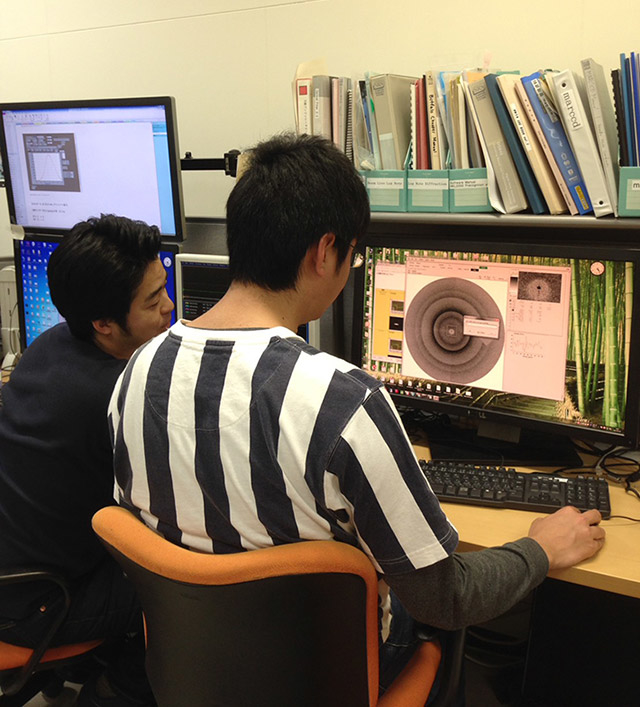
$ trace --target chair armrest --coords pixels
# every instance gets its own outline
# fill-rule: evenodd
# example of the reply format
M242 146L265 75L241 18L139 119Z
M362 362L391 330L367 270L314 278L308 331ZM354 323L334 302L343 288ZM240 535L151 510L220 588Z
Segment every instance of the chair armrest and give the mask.
M42 658L54 636L65 619L69 609L71 601L68 581L60 574L47 568L41 567L13 567L0 570L0 585L5 585L43 581L52 583L61 589L64 601L63 607L40 642L34 649L29 660L14 677L1 685L5 695L12 695L18 692L24 686Z
M466 629L462 628L455 631L439 630L439 639L441 643L442 651L439 688L434 700L430 703L430 707L447 707L454 704L459 688L462 675L465 647Z
M386 691L378 700L377 707L423 707L429 697L441 660L441 649L438 641L425 641L418 646L410 660Z

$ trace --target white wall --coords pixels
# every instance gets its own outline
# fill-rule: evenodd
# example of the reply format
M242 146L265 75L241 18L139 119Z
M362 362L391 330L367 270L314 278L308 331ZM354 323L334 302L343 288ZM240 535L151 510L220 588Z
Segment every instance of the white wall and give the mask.
M543 0L531 5L510 0L429 2L422 0L33 0L0 0L0 101L65 99L168 94L176 96L181 153L189 149L195 157L218 157L231 148L242 149L275 132L293 127L291 80L298 62L324 56L330 73L357 76L368 70L421 75L426 68L458 69L474 67L490 60L490 68L533 71L539 68L579 68L581 59L591 55L607 69L616 67L619 53L639 50L640 3L636 0L583 0L571 3ZM224 216L224 204L233 180L220 173L195 172L183 174L186 216ZM0 204L0 251L6 217Z

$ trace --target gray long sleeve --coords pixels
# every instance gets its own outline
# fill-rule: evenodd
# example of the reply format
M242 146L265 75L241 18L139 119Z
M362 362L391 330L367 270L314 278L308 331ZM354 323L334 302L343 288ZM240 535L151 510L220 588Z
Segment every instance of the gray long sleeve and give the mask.
M502 614L522 599L545 578L549 568L547 556L541 546L532 538L524 538L498 547L469 553L457 553L431 566L401 575L384 575L384 579L414 619L444 629L451 630L484 622Z

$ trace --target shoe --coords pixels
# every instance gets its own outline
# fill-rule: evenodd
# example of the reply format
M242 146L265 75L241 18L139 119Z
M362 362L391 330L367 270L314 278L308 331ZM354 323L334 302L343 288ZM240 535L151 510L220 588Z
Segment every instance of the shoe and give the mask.
M82 688L78 696L76 707L157 707L156 702L137 699L125 695L111 685L104 674L90 679Z

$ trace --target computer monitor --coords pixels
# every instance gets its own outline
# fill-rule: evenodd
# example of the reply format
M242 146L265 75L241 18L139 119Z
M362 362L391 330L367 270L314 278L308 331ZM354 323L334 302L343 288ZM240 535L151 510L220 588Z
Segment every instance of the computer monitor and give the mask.
M180 253L177 259L177 269L176 273L177 287L177 309L179 318L191 321L203 314L222 298L230 285L229 262L228 256L224 255Z
M65 320L52 303L47 276L47 268L50 256L62 240L52 235L14 240L14 258L16 277L21 349L25 350L40 333ZM176 302L175 262L178 251L178 245L174 243L162 243L160 257L167 274L167 293L174 303ZM176 321L175 308L172 314L172 323Z
M629 247L583 244L448 241L429 238L375 234L364 238L365 265L356 272L353 361L383 382L397 405L481 422L468 431L432 423L427 430L433 456L516 462L563 463L566 440L573 438L637 447L639 426L638 381L640 362L639 250ZM479 445L484 430L494 431L503 441ZM514 445L505 442L513 434Z
M231 281L229 273L229 259L227 255L181 253L177 257L176 279L177 283L177 308L179 317L190 321L203 314L221 299L227 291ZM319 321L313 321L299 327L297 334L313 346L319 348Z
M183 240L184 224L178 142L174 99L170 97L154 97L0 104L0 154L4 170L11 223L24 227L25 235L44 234L61 235L75 224L92 216L109 213L140 220L158 227L164 239Z

